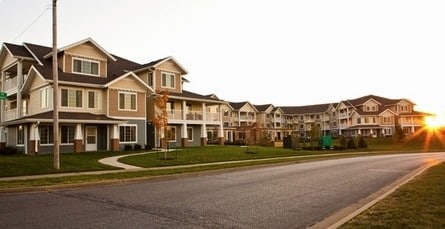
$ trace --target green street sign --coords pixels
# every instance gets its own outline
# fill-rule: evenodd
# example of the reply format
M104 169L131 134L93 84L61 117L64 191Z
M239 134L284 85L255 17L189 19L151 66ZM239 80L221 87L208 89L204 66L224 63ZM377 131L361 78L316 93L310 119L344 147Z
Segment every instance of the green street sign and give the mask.
M3 92L0 92L0 100L6 99L7 97L7 93Z

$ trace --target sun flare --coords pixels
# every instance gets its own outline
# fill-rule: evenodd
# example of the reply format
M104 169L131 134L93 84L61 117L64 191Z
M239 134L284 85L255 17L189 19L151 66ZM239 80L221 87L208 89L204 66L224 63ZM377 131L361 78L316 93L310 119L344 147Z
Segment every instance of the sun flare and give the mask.
M443 115L438 115L436 116L429 116L425 118L425 123L428 128L433 130L438 129L444 127L445 127L445 116Z

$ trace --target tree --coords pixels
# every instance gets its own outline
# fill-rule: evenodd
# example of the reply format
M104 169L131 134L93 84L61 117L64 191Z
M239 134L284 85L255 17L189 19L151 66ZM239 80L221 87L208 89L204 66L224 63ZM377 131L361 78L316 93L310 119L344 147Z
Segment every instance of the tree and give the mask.
M166 137L165 133L167 128L168 122L167 103L169 98L169 94L168 90L163 91L157 90L156 93L157 95L154 101L155 107L155 114L153 118L153 123L155 126L159 137L160 139L162 149L163 148L165 147L169 139L166 139ZM167 151L164 151L164 159L167 159Z
M367 148L367 144L364 137L361 135L359 135L358 139L357 148Z

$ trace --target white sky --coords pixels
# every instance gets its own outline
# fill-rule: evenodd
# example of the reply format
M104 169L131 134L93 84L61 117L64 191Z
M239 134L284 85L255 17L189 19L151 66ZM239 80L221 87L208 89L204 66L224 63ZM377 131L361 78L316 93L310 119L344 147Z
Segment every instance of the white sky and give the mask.
M372 94L390 98L406 98L416 103L418 111L445 112L443 97L445 86L442 82L445 74L445 1L414 0L348 0L306 0L154 0L58 0L58 41L59 47L90 37L111 53L141 63L146 63L156 59L173 55L190 73L185 77L191 82L185 85L185 89L202 94L214 93L221 99L229 101L249 101L255 104L271 103L277 106L302 105L336 102ZM52 46L52 19L51 0L0 0L0 42L21 44L25 42Z

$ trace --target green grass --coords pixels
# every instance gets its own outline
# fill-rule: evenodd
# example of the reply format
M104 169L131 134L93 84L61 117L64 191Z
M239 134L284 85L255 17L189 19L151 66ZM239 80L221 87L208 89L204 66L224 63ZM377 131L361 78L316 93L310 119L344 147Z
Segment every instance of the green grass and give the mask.
M102 164L97 161L100 159L106 157L130 153L126 151L124 152L96 152L74 153L64 153L60 155L60 170L53 169L53 154L37 155L33 156L27 155L0 156L0 177L47 174L57 173L76 172L88 171L105 170L117 169L117 168Z
M445 228L445 162L431 168L410 182L400 188L390 195L350 221L340 228L420 228Z

